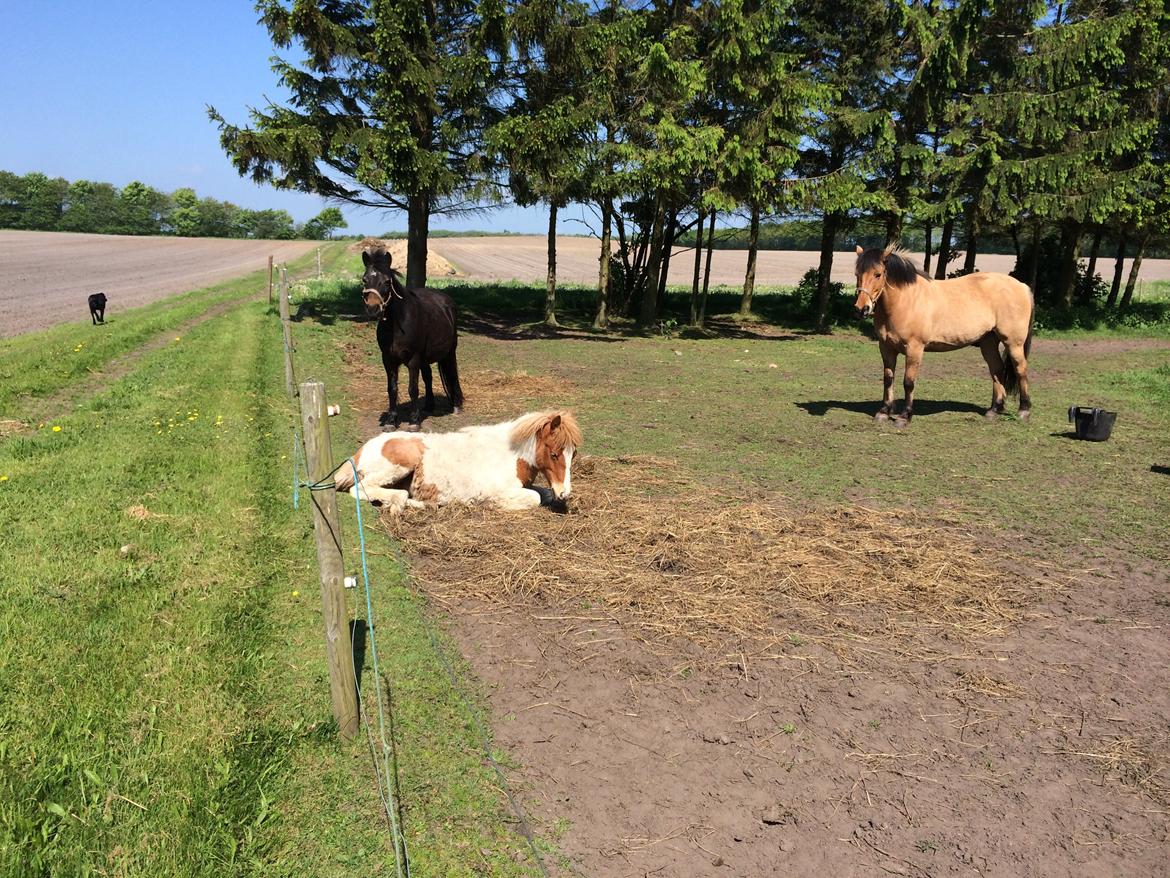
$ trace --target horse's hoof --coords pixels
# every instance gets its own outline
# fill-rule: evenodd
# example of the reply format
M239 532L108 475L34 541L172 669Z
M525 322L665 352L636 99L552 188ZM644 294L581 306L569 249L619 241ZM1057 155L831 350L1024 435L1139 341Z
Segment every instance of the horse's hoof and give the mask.
M1031 411L1030 409L1021 409L1018 414L1018 419L1021 421L1028 421L1030 417Z
M409 423L404 429L405 431L412 432L419 432L422 426L418 423Z
M453 406L452 413L456 415L461 414L463 410L463 406Z
M990 421L996 420L1000 413L996 408L990 408L985 413L985 418Z
M894 419L894 425L899 429L904 429L909 426L910 422L910 418L900 416Z
M890 416L888 412L884 411L878 411L874 416L874 420L878 422L883 422L889 420Z

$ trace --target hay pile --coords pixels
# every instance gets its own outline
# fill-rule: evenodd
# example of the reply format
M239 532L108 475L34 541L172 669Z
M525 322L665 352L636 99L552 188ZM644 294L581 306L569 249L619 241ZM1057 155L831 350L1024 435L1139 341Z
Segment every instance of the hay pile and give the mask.
M1020 615L1039 583L1004 571L1001 547L989 548L956 531L908 513L887 512L861 507L842 507L823 512L795 512L777 498L744 501L699 490L674 478L670 461L646 457L583 458L574 465L574 513L560 516L543 509L517 514L480 507L456 507L382 517L386 527L414 559L415 574L440 601L471 597L495 604L539 603L577 607L601 605L648 641L679 637L704 646L732 637L764 644L782 639L904 637L939 628L965 636L995 636Z
M382 240L378 238L367 237L351 245L347 248L350 252L358 252L375 247L383 247L390 253L392 266L405 275L407 262L407 241L403 239ZM447 260L428 245L427 262L427 272L428 278L439 277L454 277L459 275L457 269Z

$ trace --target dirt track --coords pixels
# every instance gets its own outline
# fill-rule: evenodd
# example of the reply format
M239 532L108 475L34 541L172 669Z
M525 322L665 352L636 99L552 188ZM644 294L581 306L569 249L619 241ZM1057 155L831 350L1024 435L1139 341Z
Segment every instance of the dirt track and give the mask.
M277 262L293 259L318 245L311 241L279 241L118 236L1 230L0 235L0 338L61 323L88 318L87 295L102 290L109 297L107 320L121 311L263 269L270 254Z
M501 236L433 239L428 246L452 262L460 273L472 279L537 281L545 279L547 272L547 242L544 236ZM597 278L599 242L591 238L561 237L558 241L557 267L559 280L567 282L595 283ZM757 284L795 285L807 270L817 265L819 254L811 251L761 251L758 257ZM711 284L741 286L746 266L746 250L717 250L713 252ZM671 262L670 283L690 285L693 269L694 249L676 248ZM1141 276L1144 280L1170 279L1170 259L1143 260ZM977 259L979 270L1007 272L1014 266L1014 255L985 255ZM834 280L852 284L853 253L841 252L835 256L832 276ZM1100 274L1111 276L1112 259L1098 262Z

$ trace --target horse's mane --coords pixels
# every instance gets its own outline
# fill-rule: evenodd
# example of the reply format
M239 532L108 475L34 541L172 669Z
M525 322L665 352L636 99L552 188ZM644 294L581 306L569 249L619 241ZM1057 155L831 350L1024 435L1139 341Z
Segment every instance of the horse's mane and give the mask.
M896 287L913 285L919 277L931 280L930 276L917 267L905 253L897 251L887 251L873 247L859 254L855 272L861 274L884 263L888 283Z
M515 446L523 445L535 436L539 430L559 416L560 420L550 437L550 441L555 448L562 449L568 446L579 448L582 443L582 434L574 415L566 410L552 410L527 414L514 421L509 440Z

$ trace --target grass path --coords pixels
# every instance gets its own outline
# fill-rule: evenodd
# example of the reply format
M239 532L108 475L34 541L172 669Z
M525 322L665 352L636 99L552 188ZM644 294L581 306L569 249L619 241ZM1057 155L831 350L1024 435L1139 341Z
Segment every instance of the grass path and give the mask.
M394 870L364 740L340 746L330 715L309 515L289 508L290 407L283 397L279 326L263 303L245 302L191 326L177 342L144 350L126 373L45 428L0 439L0 511L6 551L0 555L0 809L0 873L4 875L392 875ZM393 557L373 558L380 643L387 676L394 681L408 835L417 875L528 874L521 841L500 818L500 795L476 754L472 722L444 676ZM205 310L255 292L249 280L151 307L90 357L103 362ZM7 344L5 367L27 394L57 392L86 372L74 362L38 381L34 375L75 329L61 327ZM305 337L300 364L328 380L337 353L319 339ZM345 535L355 540L352 510L346 511Z

